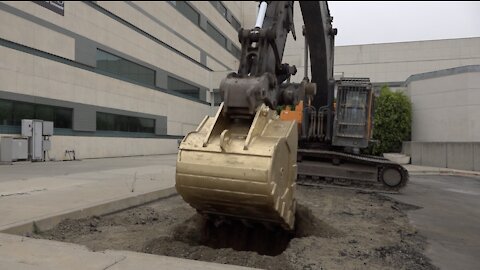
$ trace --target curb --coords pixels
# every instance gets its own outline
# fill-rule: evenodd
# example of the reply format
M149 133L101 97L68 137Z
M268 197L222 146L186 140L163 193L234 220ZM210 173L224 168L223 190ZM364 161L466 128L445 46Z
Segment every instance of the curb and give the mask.
M459 176L476 177L480 177L480 172L457 171L445 171L439 170L441 171L409 171L409 175L442 175Z
M0 233L6 233L20 235L31 233L35 231L45 231L53 228L65 219L75 219L84 218L90 216L100 216L124 210L169 197L177 194L175 187L144 193L131 197L113 199L105 202L80 208L67 210L62 212L49 215L42 217L36 217L30 220L10 224L0 227Z

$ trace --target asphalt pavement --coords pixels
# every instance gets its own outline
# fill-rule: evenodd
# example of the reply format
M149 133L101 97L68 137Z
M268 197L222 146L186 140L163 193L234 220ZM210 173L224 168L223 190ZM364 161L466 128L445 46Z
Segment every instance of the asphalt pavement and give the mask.
M429 245L426 251L426 255L431 258L434 264L442 269L450 269L469 270L480 269L480 178L460 176L428 175L415 175L400 195L392 195L395 199L421 207L420 209L408 211L408 216L412 224L419 230L421 234L427 237Z

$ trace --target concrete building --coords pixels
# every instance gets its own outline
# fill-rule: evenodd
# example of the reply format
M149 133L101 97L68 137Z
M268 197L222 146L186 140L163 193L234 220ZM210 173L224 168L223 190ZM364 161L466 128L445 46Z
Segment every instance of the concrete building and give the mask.
M176 153L178 140L195 128L204 117L214 113L216 104L220 101L217 91L220 82L228 73L237 69L240 46L237 36L237 28L253 26L258 3L252 2L211 1L119 2L98 1L90 2L12 2L0 2L0 136L15 136L20 134L20 119L33 118L54 121L56 127L49 156L58 160L65 158L65 151L74 150L78 158L88 158L169 153ZM335 76L369 77L376 87L384 85L405 90L410 94L414 106L413 141L421 143L479 142L478 105L478 73L459 71L472 70L464 66L480 65L480 37L456 39L342 46L335 47ZM303 18L297 1L294 13L297 41L290 35L285 48L284 62L297 66L298 72L291 80L299 83L304 76L304 39L302 33ZM423 164L448 164L448 162L431 162L423 157ZM451 108L443 107L445 103L458 104ZM472 103L462 103L461 99Z
M463 66L480 64L480 37L475 38L469 38L438 40L406 42L361 45L343 46L336 47L335 72L343 74L347 76L363 76L368 77L376 84L386 84L394 87L402 86L410 75Z
M375 86L388 85L395 88L397 87L404 88L404 83L410 75L463 66L480 64L480 37L468 38L420 41L340 46L335 47L335 58L334 72L337 77L343 76L348 77L369 77ZM292 81L301 81L304 76L304 38L302 34L303 18L297 1L294 8L294 20L297 37L295 42L290 34L286 46L284 56L285 62L297 66L298 72ZM342 35L342 29L338 29L337 37ZM332 26L335 27L335 19ZM331 14L334 18L336 14Z
M408 78L406 82L408 94L412 102L412 142L404 144L404 151L412 157L412 164L468 170L480 171L480 65L472 65L413 75Z
M20 119L38 119L54 121L55 128L50 156L58 160L64 158L66 150L74 150L78 158L87 158L170 153L176 152L178 139L195 128L205 116L212 113L213 92L226 73L237 69L240 46L236 32L242 25L254 25L256 4L252 2L209 1L116 2L104 1L80 2L47 1L32 2L0 1L0 136L20 135Z

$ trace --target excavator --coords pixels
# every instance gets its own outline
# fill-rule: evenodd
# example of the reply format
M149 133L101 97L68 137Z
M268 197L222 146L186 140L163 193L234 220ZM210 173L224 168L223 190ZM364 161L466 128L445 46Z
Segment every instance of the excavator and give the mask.
M220 90L223 100L214 117L206 116L196 129L185 136L179 146L176 169L176 189L183 199L200 213L211 218L240 220L246 224L259 223L269 226L278 225L286 231L294 230L296 205L295 190L297 184L311 186L336 186L397 193L408 182L408 172L400 165L383 158L361 154L361 150L367 147L372 138L374 98L372 86L368 78L342 78L336 81L333 76L334 54L334 39L338 29L332 27L332 19L327 3L323 1L299 1L304 23L303 32L305 39L305 78L299 83L290 82L291 77L297 73L296 67L282 62L287 36L290 32L296 40L293 16L294 1L260 1L255 26L251 29L240 29L237 35L242 46L238 71L227 75L220 84ZM309 58L311 63L311 79L307 76Z

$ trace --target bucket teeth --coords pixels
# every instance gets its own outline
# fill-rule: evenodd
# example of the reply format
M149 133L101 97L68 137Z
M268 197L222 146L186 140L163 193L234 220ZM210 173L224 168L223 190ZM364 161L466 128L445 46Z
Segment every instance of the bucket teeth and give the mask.
M209 117L201 123L197 130L188 134L180 144L177 162L176 177L176 189L185 201L202 213L231 217L246 220L279 224L286 229L292 230L294 226L295 204L294 198L296 172L297 124L292 121L280 121L275 112L263 105L258 109L253 122L249 121L239 122L227 120L221 112L223 108L223 103L215 117Z

